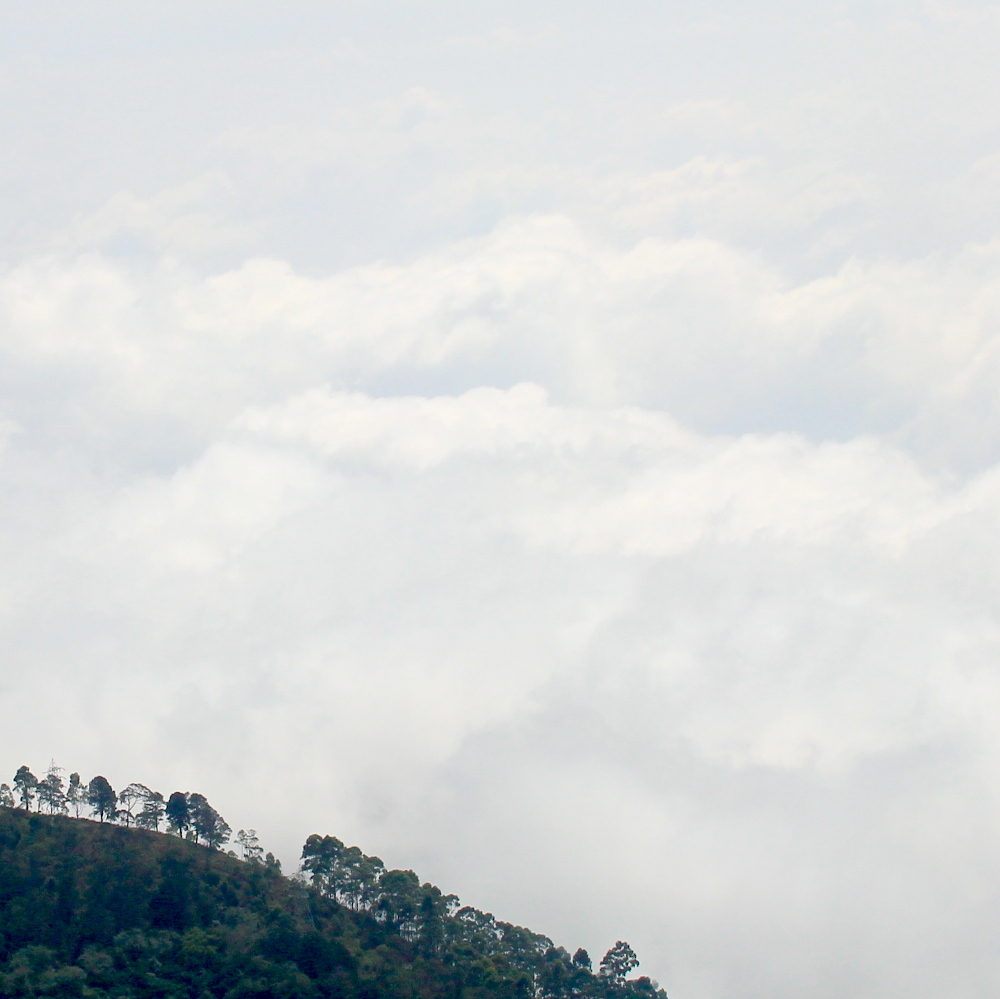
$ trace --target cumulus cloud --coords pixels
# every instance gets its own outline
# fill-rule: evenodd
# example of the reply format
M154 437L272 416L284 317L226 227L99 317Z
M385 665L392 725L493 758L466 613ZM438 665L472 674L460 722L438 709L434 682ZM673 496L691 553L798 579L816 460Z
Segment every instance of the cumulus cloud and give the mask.
M703 237L667 240L650 236L620 247L561 214L510 220L486 236L461 241L402 264L374 263L319 277L299 273L285 261L255 257L230 270L205 275L166 258L151 264L122 264L102 253L27 259L0 278L0 301L8 352L24 365L85 366L131 408L197 421L211 412L218 428L263 392L275 398L320 381L382 393L410 385L432 392L469 389L484 380L510 384L523 380L544 384L563 401L601 405L636 404L666 411L702 431L795 431L841 439L857 433L889 433L938 466L967 470L992 462L997 449L993 395L998 258L996 242L972 243L955 253L910 260L850 260L830 274L799 282L760 255Z

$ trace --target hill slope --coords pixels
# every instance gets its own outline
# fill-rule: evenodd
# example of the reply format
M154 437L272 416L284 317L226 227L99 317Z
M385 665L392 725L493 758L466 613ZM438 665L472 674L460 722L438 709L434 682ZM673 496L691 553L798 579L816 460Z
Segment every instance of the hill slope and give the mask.
M408 872L388 872L387 885L397 884L396 895L383 894L379 909L351 906L323 891L323 879L314 874L316 886L282 876L276 866L246 862L166 834L0 807L0 996L168 997L172 999L238 999L242 997L302 997L308 999L529 999L534 996L606 999L666 999L647 978L626 981L620 969L609 966L606 974L593 974L583 951L572 957L547 938L469 908L456 911L453 901ZM310 837L315 848L340 841Z

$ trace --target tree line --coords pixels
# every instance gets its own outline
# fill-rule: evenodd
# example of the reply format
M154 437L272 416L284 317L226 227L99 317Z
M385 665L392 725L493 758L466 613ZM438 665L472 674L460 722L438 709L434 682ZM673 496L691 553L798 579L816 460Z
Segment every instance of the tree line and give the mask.
M365 914L392 929L428 957L444 958L459 965L469 957L480 963L485 958L502 976L525 976L540 996L602 996L628 983L632 994L662 996L656 983L645 977L626 983L627 977L640 963L627 941L617 941L602 958L595 974L589 953L580 947L572 956L548 937L509 923L469 906L461 907L457 895L445 895L434 884L422 883L413 871L387 870L379 857L367 856L356 846L348 847L336 837L311 835L303 847L301 873L319 893L358 913Z
M0 784L0 807L16 808L54 815L72 815L78 819L86 810L101 823L108 822L155 831L164 826L164 831L219 851L232 837L231 827L201 793L175 791L167 797L139 782L133 782L117 793L104 776L99 775L84 783L76 771L64 779L65 770L52 761L44 778L37 778L25 764L13 776L13 787L5 783ZM270 854L265 858L255 831L240 829L236 837L243 859L255 863L278 864Z

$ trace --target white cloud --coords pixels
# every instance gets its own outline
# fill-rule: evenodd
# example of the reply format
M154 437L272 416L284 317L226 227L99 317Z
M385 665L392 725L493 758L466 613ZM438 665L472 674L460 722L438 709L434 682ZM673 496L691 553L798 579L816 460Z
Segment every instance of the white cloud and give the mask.
M560 399L600 405L635 404L665 409L695 428L709 430L788 430L843 439L855 433L892 433L928 460L963 470L990 463L998 452L997 423L992 399L998 278L997 243L971 244L954 253L906 261L852 259L832 273L800 283L751 252L708 238L646 238L619 248L562 215L509 220L487 236L453 244L404 264L371 264L319 277L303 275L281 260L253 258L235 269L204 275L166 260L151 267L125 266L99 254L27 260L0 279L7 351L25 365L82 365L132 408L222 426L262 393L274 400L318 382L384 391L386 383L472 388L491 371L509 384L522 380L544 384Z
M675 998L980 995L995 992L998 797L1000 418L997 408L996 11L987 5L855 5L794 11L764 3L619 13L584 4L569 21L551 4L532 12L396 8L376 32L347 5L302 28L259 11L202 51L189 37L118 30L115 51L87 14L69 46L59 23L23 24L10 37L29 55L62 44L59 59L17 57L1 85L11 226L0 233L0 619L7 764L59 762L124 781L203 789L234 823L256 825L289 862L308 832L333 831L498 913L595 952L626 936Z

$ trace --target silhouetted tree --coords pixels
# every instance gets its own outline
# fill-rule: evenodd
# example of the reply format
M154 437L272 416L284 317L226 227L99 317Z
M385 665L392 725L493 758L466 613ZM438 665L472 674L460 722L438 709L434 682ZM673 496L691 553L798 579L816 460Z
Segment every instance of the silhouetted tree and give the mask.
M68 806L73 810L75 817L79 818L81 808L86 802L86 794L79 773L71 773L66 793L66 798Z
M196 839L201 839L204 830L210 826L211 822L210 811L211 807L204 795L196 792L188 794L188 803L190 823Z
M135 819L136 825L144 829L158 830L165 813L164 799L161 793L150 791L146 797L142 810Z
M165 807L165 815L170 829L182 838L190 826L191 818L187 793L175 791L170 796Z
M309 836L303 847L302 856L302 870L307 872L313 885L325 894L337 898L338 893L337 878L340 858L344 850L344 844L337 837L313 835Z
M117 796L106 778L102 776L96 776L89 782L87 790L87 801L91 808L93 814L97 815L102 823L107 819L115 819L116 813Z
M592 967L592 963L589 954L585 949L579 948L573 956L572 960L575 965L586 969L589 971Z
M202 835L206 845L212 850L220 850L225 843L229 842L232 832L231 828L217 811L211 810L211 820L207 825Z
M134 811L139 804L145 802L151 793L150 789L141 783L132 782L118 794L118 800L120 805L119 816L128 828L134 819Z
M365 856L359 848L355 846L346 849L342 852L340 860L340 877L343 894L349 905L356 910L371 908L378 899L380 880L384 872L384 865L379 858Z
M384 873L380 880L378 908L384 920L395 926L401 936L411 938L415 933L417 916L422 899L419 880L414 872L409 870L391 870Z
M619 984L623 982L629 973L640 965L637 957L627 942L617 941L601 960L600 965L600 974Z
M231 829L214 808L210 805L205 797L199 793L193 793L188 796L188 806L191 826L197 838L201 839L210 849L217 849L230 839Z
M356 910L376 910L382 893L382 884L385 874L384 864L379 857L365 856L357 846L347 847L336 837L311 835L303 847L302 860L302 869L309 874L311 882L324 893ZM382 910L379 918L388 918Z
M21 799L21 806L26 810L30 810L38 783L37 779L31 772L27 766L23 765L17 771L13 780L14 786Z
M9 786L5 783L0 784L0 807L12 808L15 807L15 803L13 795Z
M259 840L254 829L245 830L241 829L237 834L236 841L240 846L243 860L250 863L259 864L263 862L263 848L259 845Z

